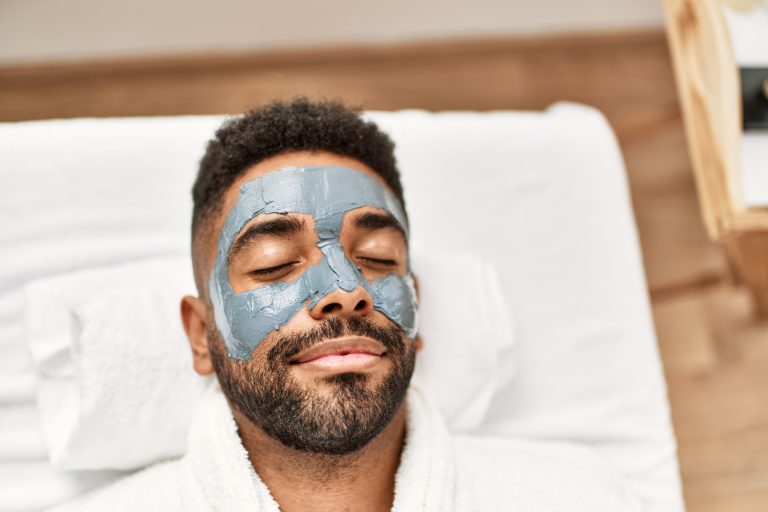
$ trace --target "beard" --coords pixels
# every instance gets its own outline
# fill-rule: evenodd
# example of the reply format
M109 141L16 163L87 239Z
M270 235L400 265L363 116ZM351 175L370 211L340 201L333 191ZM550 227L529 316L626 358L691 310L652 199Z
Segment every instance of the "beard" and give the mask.
M413 373L415 361L415 343L406 343L401 329L395 326L380 327L361 317L353 317L347 320L331 317L312 330L300 333L280 335L277 330L267 339L274 342L264 358L253 358L247 362L228 358L224 344L215 328L208 327L209 349L213 365L223 392L231 404L263 431L286 446L302 451L330 455L345 455L359 450L380 433L391 421L405 396ZM302 351L324 340L348 335L366 336L382 343L391 362L391 370L380 382L372 385L368 374L352 372L336 374L325 378L324 382L333 388L330 393L302 386L290 373L290 359Z

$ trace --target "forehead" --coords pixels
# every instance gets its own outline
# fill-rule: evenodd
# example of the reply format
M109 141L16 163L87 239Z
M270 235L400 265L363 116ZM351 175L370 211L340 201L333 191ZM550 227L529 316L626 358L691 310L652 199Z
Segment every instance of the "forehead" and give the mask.
M216 216L212 219L210 235L205 237L205 248L203 252L207 268L214 263L220 234L233 207L237 203L241 186L248 182L287 167L312 166L335 166L344 167L356 170L374 179L383 187L391 193L393 192L380 175L371 168L358 160L353 158L322 151L317 152L301 151L281 154L265 159L250 167L228 188L224 195L220 209Z
M385 210L400 224L407 238L407 220L400 202L375 172L353 159L326 154L314 155L287 155L282 158L274 158L250 169L233 186L240 184L236 191L228 190L233 196L228 202L233 202L219 230L219 252L226 252L240 231L248 223L264 214L285 213L296 213L309 214L315 219L317 232L322 238L335 237L339 234L344 216L348 211L367 206ZM325 165L306 165L274 168L289 162L293 163L302 162L325 163ZM343 167L328 164L352 163L356 167Z
M371 177L354 169L339 167L320 166L316 167L289 167L274 173L270 173L245 183L240 187L238 200L229 213L225 224L221 231L220 244L223 250L250 220L264 214L283 213L298 213L311 215L315 220L317 232L321 239L335 238L339 235L344 215L349 211L367 206L386 210L403 228L407 235L407 223L400 203L392 194Z
M282 154L261 161L247 169L228 189L224 197L222 210L223 214L219 220L216 232L220 231L227 216L239 198L239 192L242 185L257 178L270 174L287 167L309 167L320 166L343 167L356 170L371 177L392 194L390 188L379 174L368 166L356 159L327 152L314 152L302 151Z

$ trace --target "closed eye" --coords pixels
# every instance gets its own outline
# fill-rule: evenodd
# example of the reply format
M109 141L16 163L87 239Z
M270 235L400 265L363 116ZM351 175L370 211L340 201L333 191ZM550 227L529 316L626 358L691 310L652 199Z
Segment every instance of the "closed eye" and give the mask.
M268 277L278 273L289 269L296 265L298 262L294 261L283 264L271 267L250 271L249 274L254 277L261 278Z
M390 259L385 259L365 257L359 257L359 259L363 261L385 266L393 266L391 267L397 266L397 261Z

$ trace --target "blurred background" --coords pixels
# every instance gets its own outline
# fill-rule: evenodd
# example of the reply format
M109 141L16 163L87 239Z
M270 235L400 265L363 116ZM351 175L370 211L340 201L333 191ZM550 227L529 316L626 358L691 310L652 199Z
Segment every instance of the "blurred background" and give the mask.
M665 23L664 7L660 0L477 0L473 2L442 0L363 2L348 0L257 2L242 0L135 0L126 3L91 0L0 0L0 121L77 117L236 113L276 98L299 94L343 99L370 111L418 108L433 110L543 109L553 101L570 100L592 105L604 112L617 134L626 162L659 342L668 384L687 504L691 512L767 510L768 492L768 325L755 306L729 245L706 229L689 152Z

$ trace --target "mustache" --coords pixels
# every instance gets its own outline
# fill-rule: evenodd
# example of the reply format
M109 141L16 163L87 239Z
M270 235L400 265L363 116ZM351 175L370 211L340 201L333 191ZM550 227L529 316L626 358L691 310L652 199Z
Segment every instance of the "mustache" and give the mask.
M267 353L267 359L270 365L276 365L286 362L303 350L307 349L325 340L346 336L365 336L382 343L388 352L398 353L404 351L404 345L402 337L402 331L398 326L386 327L378 326L361 317L354 317L347 319L343 319L336 317L330 317L318 326L305 332L285 334L277 338L274 345Z

